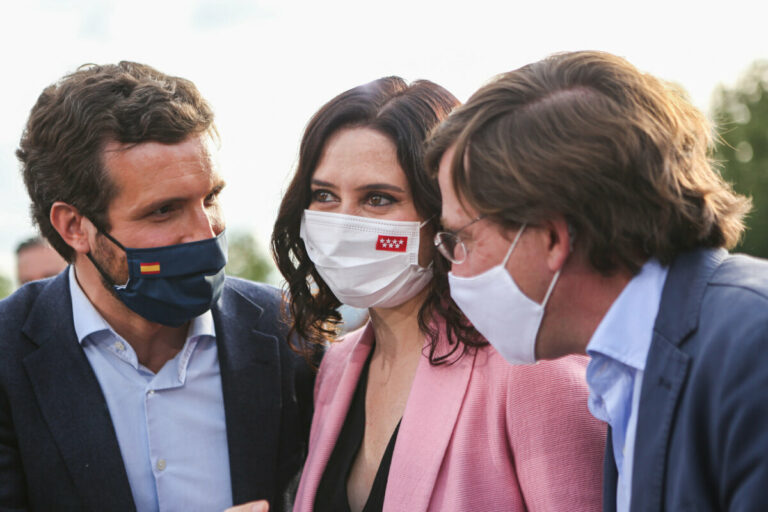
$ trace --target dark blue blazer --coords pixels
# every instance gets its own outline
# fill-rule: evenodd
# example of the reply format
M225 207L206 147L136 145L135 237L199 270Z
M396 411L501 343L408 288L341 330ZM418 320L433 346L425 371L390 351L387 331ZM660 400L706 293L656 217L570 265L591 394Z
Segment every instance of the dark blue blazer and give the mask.
M664 289L645 370L640 398L633 470L631 512L660 511L747 511L768 510L768 262L741 255L730 256L723 250L699 250L679 256L671 266ZM604 511L616 511L616 467L612 449L607 449L605 457Z
M75 336L67 270L55 278L28 284L0 304L0 511L21 510L49 511L133 511L135 507L110 414L94 372ZM285 341L285 326L279 321L280 301L277 289L237 279L227 278L222 297L213 309L225 408L233 500L235 504L257 499L269 499L272 511L287 508L305 456L311 419L314 374L303 360L292 352Z

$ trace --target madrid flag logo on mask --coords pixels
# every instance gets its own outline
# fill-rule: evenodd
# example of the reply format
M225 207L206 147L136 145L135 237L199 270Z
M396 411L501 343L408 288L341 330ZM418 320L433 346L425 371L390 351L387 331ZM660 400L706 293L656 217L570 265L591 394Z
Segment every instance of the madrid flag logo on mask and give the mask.
M329 212L305 210L300 227L300 234L308 255L322 279L341 302L356 307L393 307L402 304L420 292L432 279L431 263L427 268L418 265L420 229L429 221L398 221L379 219Z
M377 240L376 247L377 251L406 252L408 238L403 236L395 236L379 235Z

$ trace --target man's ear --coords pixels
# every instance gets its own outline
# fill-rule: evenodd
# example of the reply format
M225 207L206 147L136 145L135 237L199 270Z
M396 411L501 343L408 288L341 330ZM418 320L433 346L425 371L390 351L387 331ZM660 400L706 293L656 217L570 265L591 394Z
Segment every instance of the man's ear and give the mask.
M77 253L86 254L91 251L91 247L89 233L95 232L95 228L92 223L79 212L77 208L61 201L57 201L52 205L50 213L50 221L52 225L64 241Z
M549 238L547 254L547 264L551 272L555 272L561 269L565 263L573 249L573 233L564 217L558 216L543 223L542 227L547 233Z

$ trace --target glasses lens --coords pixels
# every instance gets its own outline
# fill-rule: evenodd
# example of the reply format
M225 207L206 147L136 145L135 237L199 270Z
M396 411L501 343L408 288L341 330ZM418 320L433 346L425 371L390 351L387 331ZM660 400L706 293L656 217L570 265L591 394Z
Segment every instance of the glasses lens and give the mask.
M453 252L453 262L458 264L462 263L466 260L467 254L466 245L456 236L457 242L454 247Z
M455 234L446 232L438 232L435 238L435 244L442 255L447 259L453 263L462 263L466 257L466 250L463 244Z

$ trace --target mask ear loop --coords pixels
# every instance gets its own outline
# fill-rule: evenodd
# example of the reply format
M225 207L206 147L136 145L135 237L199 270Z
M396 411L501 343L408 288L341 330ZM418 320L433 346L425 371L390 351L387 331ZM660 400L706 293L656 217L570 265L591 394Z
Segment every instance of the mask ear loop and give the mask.
M516 246L523 232L527 226L527 223L524 223L521 227L511 245L501 266L506 266L509 258L512 252ZM560 275L562 269L558 269L553 278L549 286L542 303L540 304L543 309L546 305L553 291L555 285Z
M545 307L550 297L556 283L557 282L562 270L562 266L555 274L542 303L542 308ZM569 237L569 253L572 253L574 245L573 244L576 234L575 230L572 225L568 222L567 226Z
M127 252L125 247L105 230L99 225L92 221L90 218L86 217L86 218L95 228L98 234L100 234L104 236L114 244L118 247L125 252Z
M433 219L434 219L435 216L433 215L425 220L419 224L419 229L423 228L426 225Z
M430 217L421 222L418 227L419 231L418 233L420 238L421 235L420 230L425 226L432 220L436 217L434 215ZM422 267L418 264L416 265L420 271L428 271L433 268L434 261L432 259L426 267Z
M89 250L86 256L101 275L103 279L113 287L121 288L125 288L127 282L122 285L117 284L113 279L103 268L95 259ZM118 247L125 252L127 252L124 246L104 230L103 230L92 221L91 222L96 229L98 233L103 235Z
M561 273L562 268L557 270L549 287L547 291L541 306L543 308L545 307L549 299L557 281Z
M127 252L126 251L125 247L108 233L106 231L102 230L99 228L97 228L98 232L105 236L105 237L125 252Z
M501 265L505 267L511 255L526 227L527 227L527 223L523 223L517 234L514 239Z

